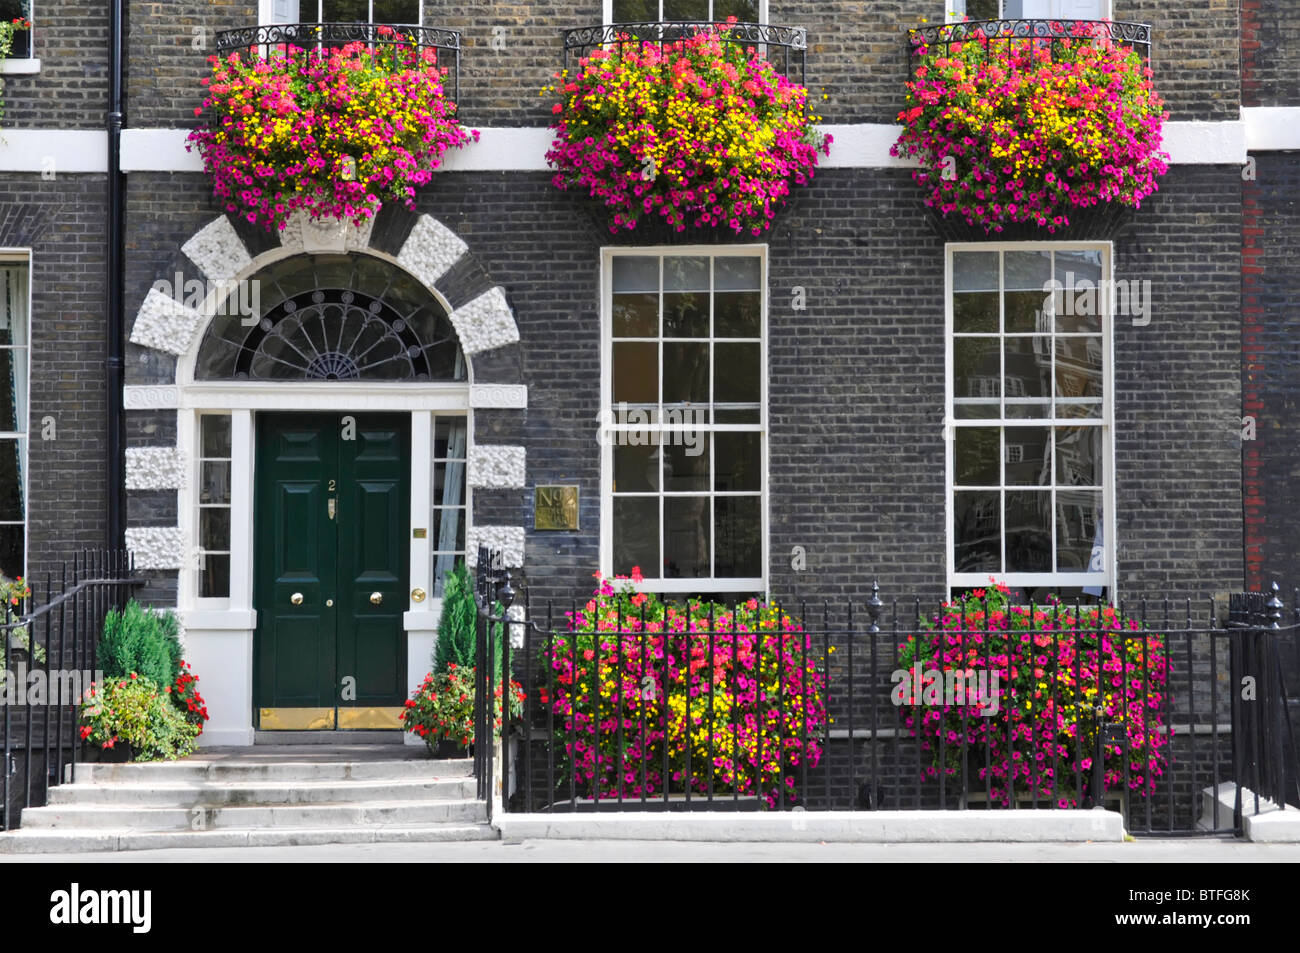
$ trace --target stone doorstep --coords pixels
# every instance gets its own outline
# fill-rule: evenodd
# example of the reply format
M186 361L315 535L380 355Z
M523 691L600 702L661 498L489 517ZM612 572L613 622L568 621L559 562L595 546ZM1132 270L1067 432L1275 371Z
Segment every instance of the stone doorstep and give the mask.
M261 806L342 802L427 799L434 800L455 800L474 799L477 782L471 777L456 778L407 778L364 780L246 780L168 779L65 784L50 788L47 806L99 805L185 807Z
M1126 834L1121 814L1107 810L1008 810L995 812L963 811L792 812L745 814L646 814L635 812L615 812L596 814L495 814L492 823L507 843L530 839L794 842L889 843L961 842L1122 842Z
M153 832L121 830L66 829L26 829L0 835L0 854L70 853L130 851L208 847L278 847L323 845L327 844L449 842L499 839L498 833L487 824L447 824L418 827L341 828L244 830L176 831Z
M486 805L477 799L447 800L422 799L402 801L333 802L265 805L139 806L115 804L61 804L27 809L22 816L22 830L127 830L143 832L185 832L197 821L207 830L312 829L395 826L404 827L425 827L450 822L468 824L486 822Z
M1280 807L1262 796L1259 800L1259 814L1255 813L1255 795L1250 789L1242 788L1242 801L1245 839L1250 842L1265 843L1300 843L1300 810L1287 806ZM1219 828L1231 828L1237 787L1233 782L1222 782L1217 787L1207 787L1202 790L1202 811L1200 822L1202 828L1209 830L1213 828L1213 808L1216 798L1219 805Z

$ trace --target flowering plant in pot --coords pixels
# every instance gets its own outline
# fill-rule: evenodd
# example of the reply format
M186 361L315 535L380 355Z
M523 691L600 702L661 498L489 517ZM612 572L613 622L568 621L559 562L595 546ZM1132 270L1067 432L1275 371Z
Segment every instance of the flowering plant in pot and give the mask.
M542 692L541 703L555 719L557 748L565 761L556 774L572 782L580 796L597 799L655 797L686 791L724 793L756 798L770 807L800 802L797 773L820 763L827 725L826 682L808 634L776 605L752 599L733 607L710 603L668 604L633 587L642 577L636 568L630 577L601 578L591 600L570 616L570 632L556 636L542 655L554 693Z
M406 700L401 717L404 730L413 733L426 742L435 756L448 757L467 751L475 741L475 668L449 663L444 670L429 674L411 699ZM513 719L522 716L525 696L521 685L512 678L509 695L509 714ZM505 693L501 684L497 683L494 688L494 727L498 733L502 727L502 700Z
M546 159L557 170L553 180L557 188L584 191L606 207L610 232L630 231L648 219L660 219L678 233L693 228L717 227L758 236L771 228L776 211L790 196L793 186L807 184L815 174L819 152L828 153L831 137L816 132L817 117L807 113L807 90L784 77L757 50L727 40L730 23L669 42L640 42L624 36L613 49L597 49L579 62L578 74L557 73L557 85L544 89L561 97L553 106L555 139Z
M954 216L993 235L1018 222L1040 227L1051 233L1066 227L1083 210L1107 203L1136 208L1157 189L1157 179L1167 171L1168 155L1161 150L1163 122L1169 117L1138 52L1113 43L1105 23L1051 24L1063 38L999 40L996 21L977 29L972 39L929 47L914 33L915 76L907 84L906 108L897 116L904 129L890 153L920 162L912 178L926 193L925 204L944 216Z
M264 57L253 51L211 58L212 74L203 80L209 94L195 115L208 111L208 120L190 133L188 148L198 148L217 197L227 210L268 229L284 229L291 213L304 208L314 219L329 218L363 224L386 201L402 202L413 209L415 189L428 183L448 150L479 138L458 124L455 104L446 97L435 51L399 42L304 50L290 46ZM379 27L381 37L394 37L392 27Z
M1052 600L1046 605L1012 605L1007 585L992 582L940 607L924 634L909 637L900 645L899 670L906 675L895 685L893 701L902 707L902 720L932 761L922 772L927 778L962 778L962 753L968 754L967 777L975 791L987 788L993 802L1009 806L1012 792L1063 808L1079 806L1090 792L1101 725L1119 724L1123 742L1104 739L1102 764L1103 790L1152 795L1168 761L1167 747L1174 731L1163 722L1170 667L1164 636L1148 632L1112 607L1076 607Z
M99 760L170 760L184 757L192 752L202 724L195 724L151 679L132 673L126 677L90 685L82 701L80 739L99 751Z

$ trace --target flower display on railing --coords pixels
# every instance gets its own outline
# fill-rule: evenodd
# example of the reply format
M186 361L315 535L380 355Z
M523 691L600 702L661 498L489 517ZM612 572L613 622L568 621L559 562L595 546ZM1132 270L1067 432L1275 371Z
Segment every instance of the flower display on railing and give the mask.
M778 607L752 599L734 608L695 601L682 608L633 589L641 574L635 569L631 578L602 579L591 600L569 617L571 632L556 637L543 656L555 689L540 699L555 718L558 747L566 761L558 776L573 781L580 797L653 799L684 791L726 793L758 798L775 807L783 798L788 805L800 800L795 778L803 766L812 768L821 760L827 721L825 680L808 634Z
M254 52L211 58L212 76L204 80L209 94L196 114L210 113L207 121L189 135L190 147L198 146L216 194L228 210L268 229L284 228L291 213L303 208L314 218L333 218L362 224L387 200L412 206L416 188L428 183L449 148L463 146L479 136L458 124L455 104L445 96L435 50L396 42L305 50L288 46L264 56ZM379 35L392 36L391 28L379 27Z
M558 188L583 190L603 204L610 215L610 232L635 229L645 219L661 219L679 233L690 227L716 227L757 236L767 231L795 185L808 184L816 170L819 152L828 154L831 137L816 132L817 117L806 111L808 91L784 77L754 47L726 41L727 25L671 41L639 41L626 37L611 48L595 50L580 61L577 75L557 74L557 85L544 89L561 97L553 107L555 139L546 159L557 171L553 182Z
M1124 742L1104 745L1103 789L1151 796L1165 768L1172 730L1163 723L1170 663L1162 636L1145 631L1110 607L1072 607L1054 601L1046 605L1012 605L1005 585L992 582L989 588L941 606L929 635L911 636L900 645L900 669L908 675L895 689L895 702L903 705L903 722L934 761L924 772L927 777L961 779L963 753L968 757L967 776L972 790L988 790L993 801L1008 807L1012 795L1044 800L1060 808L1077 807L1090 790L1099 729L1116 724Z
M912 178L926 191L925 203L945 216L956 215L992 234L1012 223L1030 223L1054 232L1070 224L1072 212L1106 202L1137 208L1157 187L1157 179L1167 171L1168 155L1160 150L1165 106L1151 84L1152 73L1136 52L1113 42L1105 24L1075 21L1068 27L1050 24L1062 36L1014 40L976 31L976 39L928 46L914 33L915 77L907 83L907 107L897 117L905 127L891 154L920 161Z

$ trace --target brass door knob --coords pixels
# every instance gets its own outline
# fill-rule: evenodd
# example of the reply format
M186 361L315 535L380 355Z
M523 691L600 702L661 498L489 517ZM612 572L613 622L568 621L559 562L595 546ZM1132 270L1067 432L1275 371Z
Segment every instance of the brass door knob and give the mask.
M377 591L370 594L370 602L374 605L380 605L383 601L383 594Z
M411 595L412 600L417 603L423 602L426 597L426 593L424 589L417 587L412 590Z
M294 592L290 598L291 603L296 606L302 604L304 600L303 594L300 592Z

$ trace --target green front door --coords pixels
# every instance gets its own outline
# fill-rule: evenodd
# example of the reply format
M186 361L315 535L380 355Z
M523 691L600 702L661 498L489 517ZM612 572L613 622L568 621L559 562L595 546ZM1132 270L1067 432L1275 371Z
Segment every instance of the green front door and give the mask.
M255 516L255 605L258 613L257 676L258 726L264 730L396 728L406 693L406 647L402 622L408 567L410 416L395 414L264 414L258 416Z

